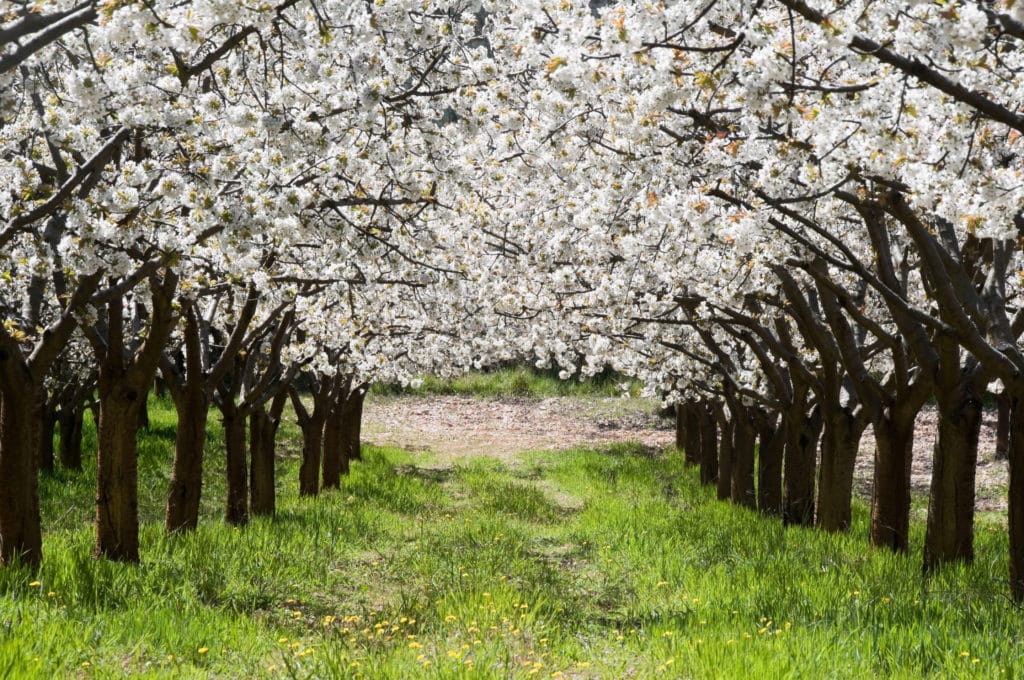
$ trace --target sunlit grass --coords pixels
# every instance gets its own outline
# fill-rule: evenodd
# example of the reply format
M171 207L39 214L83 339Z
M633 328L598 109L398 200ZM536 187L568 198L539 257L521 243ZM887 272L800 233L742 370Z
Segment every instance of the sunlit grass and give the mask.
M676 455L652 456L629 444L598 452L582 449L524 456L515 467L480 460L441 470L420 466L420 459L396 449L367 449L340 491L304 501L297 498L294 429L283 432L279 514L238 531L220 523L223 465L215 417L211 421L203 522L194 535L164 537L160 527L172 444L168 428L174 419L166 403L156 402L141 456L142 565L128 566L91 559L92 476L61 473L43 480L46 563L37 575L20 569L0 570L0 677L299 677L435 678L810 677L1019 677L1024 664L1024 617L1006 598L1006 535L1002 517L986 514L978 528L978 559L974 565L949 567L927 581L920 576L920 553L905 558L867 549L867 509L857 504L853 530L845 536L782 528L778 522L715 500ZM916 525L912 541L920 547L924 528Z
M374 386L373 391L377 394L446 394L479 397L494 397L505 396L539 398L562 396L595 396L614 397L628 393L636 396L640 389L640 384L610 371L585 380L575 377L564 380L558 378L558 370L539 370L529 366L513 366L496 368L483 371L472 371L451 380L445 380L430 376L423 376L418 387L405 387L382 385Z

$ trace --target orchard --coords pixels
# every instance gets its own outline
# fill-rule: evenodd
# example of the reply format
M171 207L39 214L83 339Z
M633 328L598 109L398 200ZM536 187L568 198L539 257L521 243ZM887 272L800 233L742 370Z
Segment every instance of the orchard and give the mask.
M975 558L975 500L980 428L986 403L1000 407L999 446L1009 465L1000 590L1014 603L1024 602L1024 163L1024 4L1019 0L950 1L704 0L698 2L329 0L222 2L10 0L0 8L0 570L47 568L40 476L95 464L95 559L130 564L146 560L139 519L139 453L151 390L168 395L176 413L172 460L165 461L166 535L178 536L201 530L208 427L222 429L223 521L236 529L276 511L282 423L295 422L302 437L297 490L306 502L342 484L360 450L362 406L371 385L411 385L518 362L582 381L614 370L675 411L677 447L717 497L788 525L841 533L855 526L855 460L863 441L874 440L870 511L862 552L920 553L924 578ZM911 466L916 420L925 407L938 417L922 546L913 544ZM83 452L83 422L93 422L95 453Z

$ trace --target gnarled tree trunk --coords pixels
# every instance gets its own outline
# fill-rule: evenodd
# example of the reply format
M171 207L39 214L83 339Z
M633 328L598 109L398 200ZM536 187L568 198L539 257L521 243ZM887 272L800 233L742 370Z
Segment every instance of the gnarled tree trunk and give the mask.
M732 485L735 456L734 446L735 416L731 415L727 409L720 406L716 409L716 413L720 434L718 458L717 499L722 500L729 500L732 495Z
M731 498L733 503L750 508L756 508L755 479L755 456L756 432L748 408L741 408L735 417L734 434L734 459L732 471Z
M37 567L42 560L42 545L38 490L38 470L34 456L39 416L37 409L41 395L38 387L26 379L23 384L18 386L7 384L0 398L0 489L0 563L7 564L18 561ZM10 359L0 356L0 362Z
M809 526L813 523L815 498L814 494L817 451L821 428L820 410L816 407L808 413L808 398L796 398L785 414L784 424L786 435L784 467L784 492L782 516L784 524Z
M860 442L867 423L865 419L859 419L846 407L822 409L823 432L821 442L821 460L819 475L816 526L827 531L846 531L850 528L854 470Z
M198 524L201 496L204 451L206 439L206 429L210 399L200 381L185 384L184 389L173 391L178 420L176 428L174 457L165 515L165 530L169 533L195 530Z
M938 430L933 451L933 461L924 552L924 571L930 571L948 561L973 561L975 485L979 435L982 419L982 403L980 390L976 389L971 375L963 375L956 364L955 371L951 365L946 381L941 374L936 396L938 406Z
M757 408L754 413L757 435L759 440L757 460L758 464L757 505L760 512L772 516L780 516L782 511L782 478L783 456L785 441L785 428L778 423L779 416Z
M690 401L685 403L685 433L686 439L684 447L684 462L689 465L699 465L701 461L701 431L702 407L698 402Z
M221 404L225 440L227 491L225 520L229 525L242 526L248 523L248 483L246 437L246 417L232 404Z
M700 478L701 484L708 485L716 483L718 478L718 431L714 407L709 403L702 403L699 408L700 418L700 448L701 452L700 467Z
M898 413L886 408L890 415L874 422L873 427L876 443L870 538L871 544L877 547L885 547L897 552L907 552L909 548L909 516L911 499L910 484L914 421L915 414Z
M95 555L119 561L139 562L137 476L137 435L141 401L147 397L140 385L116 368L101 368L99 386L100 415L97 430L97 478L96 501L97 505Z
M82 470L82 447L84 404L74 404L64 403L58 413L59 436L58 455L62 467L71 470Z

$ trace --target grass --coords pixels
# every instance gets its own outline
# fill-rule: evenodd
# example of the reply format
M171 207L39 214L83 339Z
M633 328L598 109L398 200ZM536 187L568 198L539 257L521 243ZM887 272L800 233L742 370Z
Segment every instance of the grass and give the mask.
M447 380L428 375L421 378L421 382L417 387L392 385L375 385L372 390L376 395L410 394L423 395L439 394L470 396L481 398L508 396L538 398L564 396L615 397L627 392L635 396L641 391L639 383L625 378L610 370L585 380L574 378L563 380L558 377L558 370L539 370L529 366L517 365L472 372Z
M843 536L781 527L778 522L717 501L676 454L653 456L634 446L525 455L512 467L482 457L439 470L400 450L367 448L339 493L298 500L294 429L283 431L279 514L238 531L220 523L223 467L215 418L211 420L203 523L193 535L165 537L159 526L171 452L173 415L167 403L154 402L140 461L143 564L130 566L91 559L91 474L60 473L43 480L46 561L37 575L15 567L0 571L0 677L121 677L464 678L714 678L1021 677L1024 667L1024 626L1020 610L1006 600L1006 530L1000 519L985 515L977 530L976 564L951 567L925 581L919 574L920 554L902 557L866 548L867 509L857 504L853 531ZM921 546L924 526L916 523L912 543Z

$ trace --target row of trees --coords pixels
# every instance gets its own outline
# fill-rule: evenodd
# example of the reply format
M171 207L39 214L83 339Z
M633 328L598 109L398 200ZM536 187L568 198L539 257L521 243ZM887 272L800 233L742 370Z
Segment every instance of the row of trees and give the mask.
M679 405L686 455L733 500L831 531L849 528L854 457L868 427L876 443L870 542L897 551L908 551L911 447L917 413L934 398L939 417L925 552L925 569L973 556L974 472L983 395L995 388L1009 404L1010 592L1024 599L1024 369L1020 239L1023 9L1018 3L772 2L423 2L286 2L273 6L111 2L8 6L2 26L0 153L4 314L0 345L0 524L3 558L41 559L36 475L53 421L72 435L95 388L99 406L97 553L127 560L138 556L134 495L135 430L146 392L159 370L173 395L180 421L166 525L171 531L195 527L205 418L212 403L223 415L228 465L228 522L244 523L248 508L266 510L276 422L290 399L304 429L303 493L335 483L353 449L355 413L369 381L399 381L525 356L587 375L611 366Z

